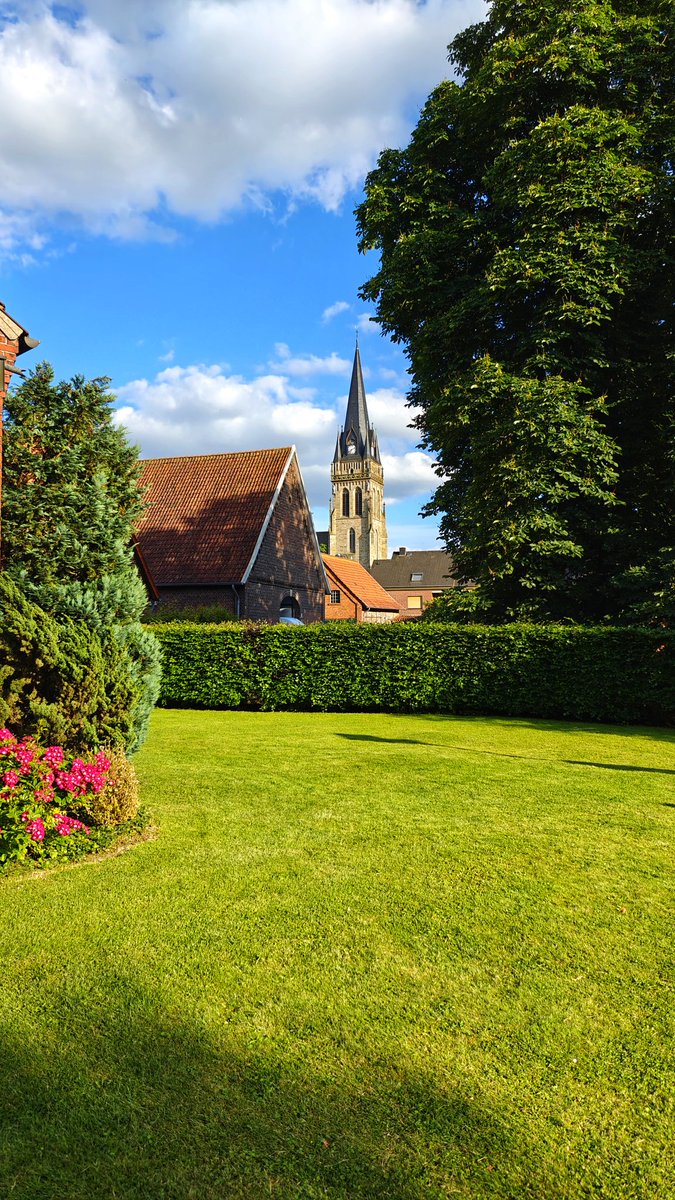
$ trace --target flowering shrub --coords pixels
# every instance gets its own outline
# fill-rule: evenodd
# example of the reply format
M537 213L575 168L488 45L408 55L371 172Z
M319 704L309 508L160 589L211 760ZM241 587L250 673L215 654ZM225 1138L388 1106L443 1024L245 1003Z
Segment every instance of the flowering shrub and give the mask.
M117 827L137 817L139 809L139 783L133 766L121 748L113 747L108 751L110 766L106 783L102 790L91 790L80 802L77 815L97 826Z
M77 757L66 756L61 747L52 745L42 750L31 737L18 740L7 727L0 730L0 866L28 858L39 861L71 856L63 851L63 839L89 836L89 828L73 814L85 806L88 798L103 791L108 781L111 763L104 753L97 753L92 761L86 762Z

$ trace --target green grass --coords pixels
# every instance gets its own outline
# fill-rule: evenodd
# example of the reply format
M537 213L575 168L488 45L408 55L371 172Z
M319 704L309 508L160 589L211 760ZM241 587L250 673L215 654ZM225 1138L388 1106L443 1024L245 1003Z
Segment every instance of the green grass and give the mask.
M416 1200L453 1197L555 1200L673 1197L673 828L675 824L675 736L671 732L507 720L355 715L156 712L150 740L136 760L160 836L120 856L1 883L0 1196L20 1200L215 1200L259 1197Z

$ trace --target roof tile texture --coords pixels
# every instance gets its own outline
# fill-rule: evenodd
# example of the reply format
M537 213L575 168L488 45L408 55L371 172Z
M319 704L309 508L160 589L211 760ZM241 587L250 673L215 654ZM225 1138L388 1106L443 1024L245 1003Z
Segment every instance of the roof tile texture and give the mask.
M394 588L404 590L427 589L445 589L456 585L452 556L441 550L428 551L407 551L404 556L395 552L391 558L375 560L371 566L371 572L383 587L390 589ZM413 581L410 577L414 574L422 574L422 579Z
M277 449L247 452L152 459L144 461L141 479L149 505L138 531L139 544L157 585L220 584L242 581L291 453L290 446Z
M364 607L371 610L390 611L398 612L400 607L397 601L382 588L365 567L355 561L331 555L322 555L330 583L335 579L337 589L341 586L350 591Z

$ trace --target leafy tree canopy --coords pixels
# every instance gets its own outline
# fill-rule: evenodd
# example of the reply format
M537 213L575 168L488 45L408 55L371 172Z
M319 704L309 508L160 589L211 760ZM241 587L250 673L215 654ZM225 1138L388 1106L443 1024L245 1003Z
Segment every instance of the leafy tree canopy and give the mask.
M492 0L487 20L462 32L448 48L461 82L445 81L431 94L407 148L385 151L367 181L365 199L357 211L361 250L380 250L380 269L361 290L364 298L375 302L382 328L407 348L412 374L411 403L419 406L422 443L436 455L441 482L428 511L441 515L441 530L465 581L474 580L491 618L664 619L673 606L675 465L673 453L673 327L674 285L675 21L670 0Z

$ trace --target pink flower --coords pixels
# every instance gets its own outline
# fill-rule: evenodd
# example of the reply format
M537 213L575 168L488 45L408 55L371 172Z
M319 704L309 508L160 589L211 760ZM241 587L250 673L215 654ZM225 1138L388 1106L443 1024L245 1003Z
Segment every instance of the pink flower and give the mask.
M80 830L86 834L89 834L89 829L80 821L63 814L54 814L56 821L56 830L60 836L67 836L73 832Z
M27 824L26 828L32 840L38 842L43 842L45 835L45 826L43 822L40 818L37 818Z
M14 741L14 736L8 728L4 727L0 729L0 741Z
M74 794L80 794L84 789L77 773L72 771L56 771L56 784L62 790Z
M33 761L35 757L35 751L33 747L25 743L21 743L16 747L14 752L17 759L23 767L28 767Z
M46 748L43 755L43 761L50 767L54 768L60 766L64 760L64 753L61 747L54 745Z
M4 774L3 781L6 788L13 789L18 785L19 779L19 774L13 770L7 770Z

